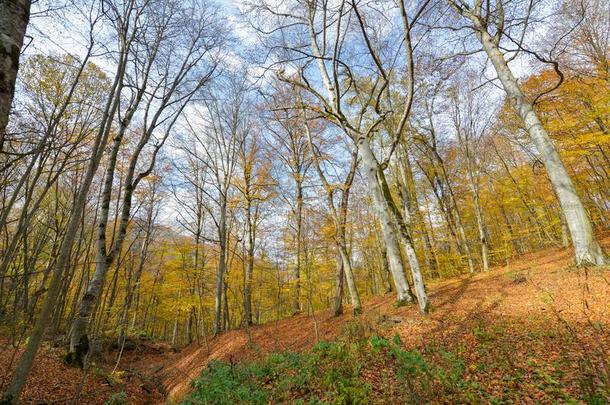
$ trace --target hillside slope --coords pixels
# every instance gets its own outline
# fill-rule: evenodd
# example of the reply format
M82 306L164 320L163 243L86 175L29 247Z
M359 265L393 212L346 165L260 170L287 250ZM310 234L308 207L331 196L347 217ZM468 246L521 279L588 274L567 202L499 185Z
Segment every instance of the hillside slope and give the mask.
M425 351L431 347L460 351L468 366L465 378L480 381L490 398L501 397L506 389L506 367L517 370L523 375L514 388L523 392L520 400L545 401L554 398L547 387L536 382L541 378L538 371L527 372L537 362L561 365L558 376L548 377L569 394L582 382L575 376L600 368L609 376L606 360L609 354L610 275L606 269L578 270L571 268L571 249L551 249L527 255L498 267L487 273L430 283L429 288L433 311L427 316L420 315L414 306L395 308L392 293L365 303L360 321L377 334L388 336L399 335L407 348ZM155 374L172 402L179 400L189 392L191 380L199 375L210 360L223 360L231 363L259 358L263 353L286 350L300 351L310 348L318 341L330 340L345 332L345 325L353 316L345 315L335 318L328 312L321 312L311 316L301 315L255 327L227 332L205 344L194 344L172 357ZM610 238L605 238L606 249L610 244Z
M447 353L458 354L463 367L459 378L464 387L438 398L439 402L473 402L462 394L470 390L475 400L528 403L568 402L572 398L608 403L610 397L595 397L597 387L610 387L610 273L608 268L591 270L571 268L571 249L551 249L527 255L495 268L488 273L433 282L428 285L433 310L426 317L419 314L415 306L395 308L392 293L365 302L363 314L355 319L349 314L334 318L329 311L318 312L313 316L302 315L245 329L229 331L205 343L205 339L178 352L166 345L135 341L133 347L123 353L121 364L115 371L116 350L106 350L89 374L62 364L63 349L45 345L38 357L23 398L23 403L72 403L75 393L81 391L79 403L102 404L112 396L122 396L131 404L178 402L191 391L191 380L198 377L212 359L233 363L263 359L270 351L307 351L318 342L349 337L362 338L359 334L392 337L398 334L406 350L418 351L431 364L443 364L442 356ZM401 383L395 380L382 386L380 370L372 366L362 371L362 378L371 385L376 402L392 404L392 397L401 398L395 387ZM8 383L17 353L4 343L0 348L0 389ZM610 251L610 238L606 238L603 245Z

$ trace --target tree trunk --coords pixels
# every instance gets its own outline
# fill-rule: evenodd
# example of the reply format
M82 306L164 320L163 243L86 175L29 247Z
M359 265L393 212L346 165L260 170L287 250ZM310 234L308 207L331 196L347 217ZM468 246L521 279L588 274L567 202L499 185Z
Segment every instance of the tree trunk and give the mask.
M562 211L560 214L561 235L562 239L562 247L565 248L569 247L569 230L567 224L567 222L565 216Z
M350 295L351 302L354 315L358 315L362 312L362 308L360 298L356 286L348 250L343 241L339 245L339 252L342 260L342 264L343 270L347 284Z
M100 163L104 148L107 142L110 131L110 124L118 107L119 97L124 69L124 63L119 63L112 89L105 108L104 115L94 142L91 156L86 173L79 188L67 226L64 238L61 244L53 273L48 289L47 298L42 306L41 311L30 335L27 346L20 358L10 384L4 395L4 399L10 402L17 403L22 390L25 384L44 333L49 323L59 295L64 271L69 262L72 248L86 203L88 193L96 171Z
M503 87L518 113L539 154L544 165L554 190L558 198L568 226L575 251L576 265L603 265L609 262L595 237L589 216L577 193L574 185L548 133L540 121L531 103L528 102L497 44L489 33L483 27L476 27L478 37L484 49L494 66Z
M244 287L244 317L246 325L253 325L252 316L252 284L253 278L254 256L255 231L251 213L252 205L250 200L248 200L246 210L247 237L246 260Z
M405 222L394 202L383 172L378 170L377 175L386 205L393 221L393 225L398 231L402 244L403 244L411 272L418 302L420 308L420 312L424 313L428 313L428 299L419 263L419 259L417 258L410 228L410 223ZM409 201L407 204L408 219L410 222L411 214ZM407 200L408 202L408 192L407 194Z
M301 181L297 181L296 188L296 229L297 234L296 237L297 248L296 255L296 261L293 276L292 307L292 311L293 315L301 312L300 295L301 282L300 277L301 268L302 228L303 193Z
M396 290L397 296L397 305L403 305L413 301L409 285L406 278L396 232L393 224L393 220L389 212L389 208L378 179L377 173L379 169L378 163L372 152L368 139L364 138L359 139L362 159L363 164L365 168L365 177L370 188L374 208L381 226L382 236L386 250L390 272L392 276Z
M321 167L317 150L313 143L311 134L307 122L307 118L305 115L305 127L314 165L322 182L326 197L328 207L331 211L335 229L334 241L341 260L341 265L338 266L336 279L337 283L337 294L334 307L335 315L342 313L342 305L343 283L344 276L347 283L354 315L360 314L362 310L360 298L356 285L352 268L350 255L347 246L346 235L347 215L348 211L350 190L357 167L358 159L358 150L356 147L352 153L352 159L349 171L342 188L342 196L340 205L337 211L333 197L333 187L328 181Z
M480 204L478 190L473 192L473 201L478 230L479 235L479 239L481 247L481 254L483 267L483 271L487 272L489 269L488 252L489 250L488 243L485 231L483 216Z
M479 185L475 177L474 170L472 166L473 164L468 150L466 150L467 169L470 188L472 193L475 215L481 248L481 255L483 267L483 271L486 272L489 270L488 253L489 249L485 231L485 228L482 210L480 204ZM466 149L469 146L465 145Z
M221 211L219 225L219 241L220 246L218 269L216 276L216 292L214 310L214 324L213 329L214 335L218 335L223 326L221 323L222 314L224 282L224 276L226 269L227 243L226 216L226 200L223 195L220 203L221 207Z
M15 84L19 67L19 62L21 50L30 16L31 0L0 0L0 152L3 150L9 118L9 113L11 108L15 90Z
M102 195L101 213L97 229L96 258L96 264L94 273L80 304L77 316L72 325L70 332L70 344L69 351L66 357L66 363L83 368L83 360L89 349L87 333L89 323L105 281L107 272L113 261L113 257L107 254L106 239L106 230L108 221L114 176L118 153L124 131L120 131L113 141L112 150L105 176L104 189Z
M343 292L344 280L343 259L340 254L337 257L337 266L335 279L336 279L335 286L336 284L335 296L333 308L333 312L334 316L340 316L343 312Z

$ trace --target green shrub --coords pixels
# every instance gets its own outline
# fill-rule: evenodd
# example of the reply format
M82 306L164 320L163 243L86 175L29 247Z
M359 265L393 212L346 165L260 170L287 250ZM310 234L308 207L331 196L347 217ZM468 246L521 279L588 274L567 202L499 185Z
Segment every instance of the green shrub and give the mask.
M257 382L256 375L251 367L235 366L219 361L211 361L208 366L199 379L193 382L194 391L185 401L186 404L234 404L240 403L257 404L263 404L267 403L267 395Z
M354 404L367 403L372 390L371 386L360 379L360 371L363 365L362 343L334 342L320 342L308 353L285 352L271 353L261 360L245 364L232 364L216 361L210 363L199 378L193 382L193 393L185 399L184 404L265 404L271 402L290 402L306 404Z

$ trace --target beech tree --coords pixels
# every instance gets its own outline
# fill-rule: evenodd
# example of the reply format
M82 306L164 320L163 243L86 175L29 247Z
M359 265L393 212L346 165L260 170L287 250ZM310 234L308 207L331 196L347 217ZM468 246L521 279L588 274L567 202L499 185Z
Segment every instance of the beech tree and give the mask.
M139 43L131 55L135 66L128 65L127 76L130 83L131 99L122 112L123 105L118 111L120 125L113 139L105 174L100 217L98 224L96 269L80 304L78 315L71 327L70 350L66 361L82 366L84 355L88 352L89 346L87 334L88 324L100 294L109 268L122 249L131 215L131 209L134 193L139 183L153 171L157 156L182 112L207 83L216 67L215 55L219 34L212 19L214 12L199 9L197 14L191 14L196 11L189 7L182 8L172 2L143 13L142 25L147 29L142 34L146 42ZM127 173L125 179L119 223L115 238L108 249L106 238L111 198L114 186L114 179L118 154L135 114L141 110L144 115L139 130L134 131L134 149L130 154ZM141 163L141 154L153 139L148 163ZM211 64L205 58L212 58ZM177 30L184 26L183 32ZM146 94L149 87L153 90Z
M291 304L293 314L301 313L302 309L302 274L304 246L304 225L303 214L305 202L305 187L308 172L312 164L311 152L308 147L307 136L297 113L293 111L292 103L294 94L280 82L278 88L274 89L273 98L269 103L270 116L267 120L266 130L270 133L269 147L276 152L283 166L288 169L291 185L294 190L294 195L286 195L286 199L290 199L292 218L291 223L294 231L295 249L294 262L291 278Z
M471 191L480 245L481 257L483 271L489 271L489 244L480 196L481 164L485 158L485 152L482 145L491 125L491 115L485 116L485 109L475 99L475 95L471 92L464 93L458 89L454 89L454 93L451 95L453 104L452 118L453 124L459 147L465 160L465 168L469 187ZM482 100L485 94L481 94Z
M274 181L271 177L270 171L271 165L265 161L265 155L269 151L265 151L262 145L262 128L251 121L254 126L240 146L239 155L239 169L240 174L236 179L235 184L242 196L244 216L245 236L245 259L243 297L244 325L253 325L253 307L252 303L255 257L255 251L257 247L259 227L262 219L262 205L271 198Z
M353 314L357 315L362 312L362 307L355 279L346 237L347 214L349 201L349 194L357 168L358 160L358 150L356 147L351 154L349 169L342 183L338 187L331 184L323 170L322 162L323 158L318 145L314 143L312 131L308 122L307 111L304 109L302 120L314 166L317 172L323 187L326 197L327 204L331 214L334 225L334 237L336 246L341 261L337 271L336 282L336 293L334 307L334 314L339 315L342 311L342 307L343 277L346 280L351 301ZM340 189L341 193L341 198L338 207L335 201L335 193Z
M405 246L415 285L421 310L427 311L427 298L417 258L413 253L411 236L399 210L392 199L384 172L387 163L403 135L412 105L413 56L410 41L413 23L422 11L416 13L414 18L409 16L402 2L399 11L401 15L401 39L406 42L404 59L407 84L407 95L400 107L384 104L388 94L396 84L388 70L389 61L380 60L381 50L367 27L373 18L365 23L367 16L362 12L364 5L350 4L344 1L332 6L326 3L297 1L277 11L265 3L253 7L254 18L264 16L266 22L272 21L277 28L270 32L282 34L276 47L283 50L278 56L287 60L285 64L295 70L295 74L287 74L285 70L279 70L278 77L283 81L310 94L318 105L305 104L305 108L311 111L313 117L325 119L338 127L358 145L365 175L369 184L384 238L391 272L397 289L398 303L412 301L409 285L406 278L400 250L400 241ZM369 86L365 84L348 52L343 46L347 38L360 42L365 51L374 75ZM397 111L397 124L388 135L391 139L387 157L380 160L373 150L373 137L384 124L391 111ZM358 107L355 111L345 106L344 99L349 96ZM358 25L355 29L345 21L349 18L354 18ZM308 76L313 74L312 68L320 79L316 80ZM268 29L263 24L258 30L263 33ZM301 59L311 63L300 64ZM424 3L418 10L426 8Z
M472 3L449 0L452 9L470 23L470 27L491 62L503 88L522 121L525 128L537 150L558 198L569 229L575 252L576 265L602 265L608 263L608 258L601 248L593 232L591 221L571 178L554 144L534 108L534 103L524 93L509 65L511 57L505 49L510 49L510 52L526 52L534 55L543 62L551 63L555 62L539 55L525 46L524 40L527 23L531 17L532 9L524 6L521 2L510 4L503 0L487 3L477 0Z
M156 3L131 1L126 3L108 3L101 7L98 14L91 17L96 22L99 15L103 15L113 29L118 43L115 76L105 105L102 119L92 147L92 155L76 198L61 246L44 305L30 337L27 348L21 357L11 384L5 394L8 400L16 402L24 385L43 334L49 322L60 291L63 273L68 263L72 247L78 230L90 187L113 129L113 120L120 107L125 91L131 88L127 74L131 68L132 58L138 49L138 41L147 35L143 24L147 19L152 24ZM170 17L182 19L186 41L179 43L185 47L167 44L168 49L175 50L175 54L168 52L160 69L161 73L144 114L144 129L131 160L125 201L121 218L122 228L126 227L129 220L131 195L138 182L151 171L157 154L172 126L186 105L208 79L211 71L194 77L191 71L211 50L215 50L219 42L209 41L217 32L209 33L204 17L200 20L193 18L190 23L184 23L184 17L194 14L195 8L190 7L180 8L177 4L168 3L165 9ZM105 249L105 218L108 214L103 214L98 241L98 276L83 300L80 317L72 331L70 356L78 365L89 349L86 333L87 320L92 311L110 260L103 253ZM153 148L151 162L136 175L138 157L157 128L162 125L165 132L158 140ZM112 156L116 156L120 137L128 127L137 107L133 102L142 100L144 89L133 93L132 103L125 116L121 118L118 141L115 137ZM152 44L161 44L169 38L157 31L148 38ZM108 185L105 195L111 194L113 169L108 169L106 178ZM119 251L123 234L113 248L113 252ZM177 74L173 79L163 75L163 67L167 73L171 72ZM150 60L155 58L156 51L149 54ZM186 89L181 89L183 83L187 84ZM113 165L111 156L109 168ZM170 113L164 115L166 108Z
M226 274L230 257L230 232L234 225L232 210L232 202L235 192L234 184L237 175L240 152L246 139L249 135L249 123L247 114L244 112L247 105L247 83L244 78L230 75L223 80L226 90L218 88L208 93L208 99L199 111L199 123L190 121L187 128L190 137L193 141L181 149L204 168L208 177L208 186L201 190L208 202L204 207L216 230L216 235L211 241L219 246L219 251L216 275L213 333L218 335L223 329L227 322L225 310L223 319L223 303L226 299Z
M298 314L292 322L311 329L314 339L324 339L329 320L320 318L320 310L341 315L349 303L356 317L376 295L385 294L398 305L411 304L425 314L429 306L425 282L510 267L516 257L553 247L556 258L567 257L570 241L578 264L601 264L608 260L598 245L610 222L610 84L608 68L608 3L601 0L507 1L296 0L237 2L229 8L202 0L70 0L43 14L44 24L30 26L19 60L9 123L0 148L0 335L10 365L1 402L35 401L40 390L24 389L39 348L64 344L67 362L87 368L106 364L108 344L118 372L133 356L124 356L139 339L171 345L175 351L192 344L215 350L217 336L233 328L243 328L250 344L256 343L261 331L249 327ZM3 34L25 22L16 17L0 28ZM33 17L45 1L32 2ZM1 3L4 9L26 3ZM492 275L474 277L484 284ZM77 391L74 402L85 400Z

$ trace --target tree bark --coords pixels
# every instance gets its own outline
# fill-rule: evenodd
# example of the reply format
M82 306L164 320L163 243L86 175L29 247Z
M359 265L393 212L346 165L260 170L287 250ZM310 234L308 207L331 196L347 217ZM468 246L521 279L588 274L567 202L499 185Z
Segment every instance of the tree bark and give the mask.
M337 254L337 266L335 280L335 293L333 307L333 312L334 316L340 316L343 312L343 293L344 281L343 260L341 256Z
M252 220L252 203L248 198L246 209L247 240L246 253L245 281L244 290L244 316L246 325L253 325L252 316L252 289L253 275L254 261L255 231L255 226Z
M495 68L504 89L514 106L537 150L544 165L554 190L558 198L568 226L575 251L575 260L577 265L603 265L608 263L608 259L595 237L589 216L577 193L574 185L548 133L540 121L532 105L526 98L493 37L482 27L477 26L475 21L475 29L477 29L477 36Z
M418 258L417 257L412 232L412 226L413 210L418 208L413 206L413 194L409 189L408 179L406 178L407 170L404 166L408 164L408 152L404 144L400 146L400 158L401 164L398 182L399 193L402 203L402 210L403 214L401 219L400 214L396 208L395 212L395 221L397 222L403 244L411 272L412 277L419 306L422 313L427 313L429 304L426 290ZM386 197L389 201L389 205L394 203L388 188Z
M124 69L124 63L119 63L112 90L107 102L102 121L94 142L91 159L88 165L86 173L78 190L74 206L69 219L64 238L61 245L48 289L47 298L42 306L41 311L30 335L27 346L20 358L11 382L4 395L4 399L13 403L17 403L22 390L25 384L44 333L51 319L61 287L63 274L69 262L73 244L78 230L90 187L102 157L104 148L107 142L110 131L110 123L118 107L119 97Z
M218 229L219 233L219 255L218 270L216 276L216 291L214 307L214 335L218 335L222 329L222 309L223 305L224 277L226 271L227 251L227 237L226 214L226 198L222 195L220 203L220 209L221 209Z
M20 54L29 20L30 16L31 0L0 0L0 153L3 149L6 136L6 131L15 90L15 84L19 67Z
M301 312L300 294L301 284L301 274L302 236L302 222L303 200L303 189L301 180L297 178L296 183L296 244L297 242L296 261L293 273L292 307L293 315ZM300 176L300 173L296 174Z
M365 170L365 177L369 186L372 197L373 206L379 220L382 233L382 237L385 244L389 267L395 285L397 296L397 305L403 305L414 301L405 274L397 236L392 217L389 212L389 208L378 179L378 174L379 166L377 161L370 146L369 140L362 136L359 141L362 160Z

